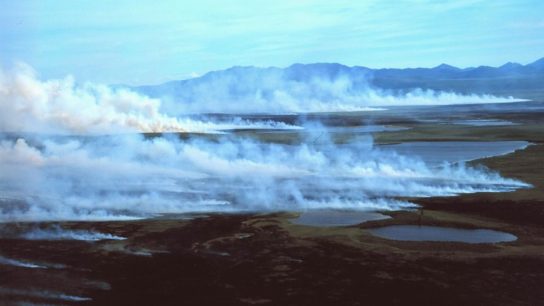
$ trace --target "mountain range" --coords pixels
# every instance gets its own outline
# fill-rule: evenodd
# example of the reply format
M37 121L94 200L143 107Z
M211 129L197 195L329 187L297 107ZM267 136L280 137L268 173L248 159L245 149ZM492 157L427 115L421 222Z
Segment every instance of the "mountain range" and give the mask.
M175 99L190 100L213 88L228 92L229 95L238 94L254 94L265 95L276 87L285 85L287 81L290 85L321 82L335 82L339 80L348 80L350 90L358 90L364 88L378 88L395 92L404 92L419 88L468 94L489 94L537 100L544 100L544 57L536 61L526 65L509 62L498 67L483 66L464 68L460 68L445 64L431 68L381 69L373 69L361 66L348 66L336 63L294 64L285 68L270 67L264 68L249 66L237 66L223 70L209 72L200 77L184 80L172 81L157 85L131 87L132 89L153 97L163 97L167 96Z

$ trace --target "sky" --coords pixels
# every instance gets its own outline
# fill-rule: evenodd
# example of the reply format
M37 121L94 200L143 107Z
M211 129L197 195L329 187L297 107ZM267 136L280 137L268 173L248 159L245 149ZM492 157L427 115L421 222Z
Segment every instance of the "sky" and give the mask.
M485 65L497 66L510 61L527 64L544 56L544 0L402 0L394 1L362 0L358 1L330 0L221 1L211 0L188 1L80 0L0 0L0 62L5 68L22 61L34 67L42 78L55 78L73 75L77 80L114 84L142 85L195 77L212 70L218 70L238 65L247 66L288 66L294 63L333 62L376 68L432 67L444 63L462 67Z

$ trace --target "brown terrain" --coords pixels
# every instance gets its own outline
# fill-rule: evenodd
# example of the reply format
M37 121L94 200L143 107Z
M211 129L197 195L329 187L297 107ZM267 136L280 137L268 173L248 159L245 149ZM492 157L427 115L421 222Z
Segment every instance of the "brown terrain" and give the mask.
M421 205L421 210L388 212L392 218L343 227L315 227L292 224L297 212L258 213L238 215L214 214L187 219L182 216L171 215L148 220L105 222L56 222L65 229L85 229L126 237L126 240L106 240L94 242L70 241L34 241L10 238L5 235L0 240L0 256L39 264L47 267L34 269L0 264L0 305L36 304L57 305L544 305L544 118L541 113L494 113L493 118L511 120L522 124L497 127L479 127L416 122L396 116L372 118L373 122L403 125L413 129L403 131L378 133L373 136L378 143L423 140L527 140L535 145L508 155L474 161L508 177L521 179L535 187L508 193L484 193L442 198L409 199ZM370 234L368 229L391 224L412 224L491 229L512 233L518 237L517 241L492 244L471 244L452 242L411 242L382 239ZM43 223L3 224L3 232L50 225ZM487 116L483 111L479 118Z

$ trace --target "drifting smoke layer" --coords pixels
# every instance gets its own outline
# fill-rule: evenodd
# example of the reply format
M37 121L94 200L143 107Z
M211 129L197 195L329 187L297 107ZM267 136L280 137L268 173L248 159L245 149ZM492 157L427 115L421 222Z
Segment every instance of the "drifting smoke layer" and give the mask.
M462 104L495 103L523 101L509 97L498 97L490 95L467 95L429 90L416 89L406 92L392 92L369 86L364 71L355 74L348 72L331 74L327 69L315 71L293 71L274 68L262 69L247 67L236 67L224 71L214 72L200 78L154 86L137 87L138 91L163 99L165 108L170 113L182 114L187 113L276 113L337 112L344 111L360 111L379 110L389 106L410 105L439 105Z
M25 290L5 288L0 287L0 295L6 295L17 296L38 298L45 299L49 299L65 301L74 302L78 302L91 301L91 298L66 294L58 292L52 292L40 290L41 291L33 290ZM43 305L42 303L38 305Z
M24 220L121 219L145 217L155 214L190 212L274 210L330 208L347 208L365 210L387 210L414 206L410 203L394 199L400 197L446 196L462 193L493 191L507 191L526 186L521 182L502 178L495 174L462 166L443 165L439 168L429 168L422 161L375 149L369 139L340 147L324 141L318 144L291 146L258 143L246 140L226 138L218 142L198 140L181 141L176 138L162 138L146 139L136 136L99 137L82 141L73 138L61 140L41 139L13 139L0 142L0 193L3 197L0 207L0 221Z
M462 193L513 190L527 185L483 170L445 164L437 168L431 168L422 161L373 148L372 139L359 139L348 145L336 146L316 127L307 131L308 142L292 146L263 143L227 136L211 141L198 138L183 141L171 134L157 139L132 134L120 135L126 131L152 132L175 131L215 131L236 127L297 128L274 122L250 122L235 120L226 123L206 122L171 117L161 113L159 100L147 98L126 90L112 90L106 87L94 85L75 86L72 79L39 82L28 69L20 69L12 74L0 73L0 130L14 132L0 137L0 222L27 220L97 220L141 218L163 213L274 210L333 208L369 210L398 209L414 205L396 198L403 197L444 196ZM349 91L349 87L335 80L332 93L317 96L330 96L331 100L318 100L338 110L339 103L362 106L367 104ZM316 81L311 90L299 84L290 84L301 98L314 92L331 93L328 85ZM315 111L318 104L309 103L307 109L302 105L279 104L281 110ZM270 104L258 98L254 104L247 104L247 109L261 111ZM202 100L201 108L216 106L215 111L221 111L226 103L209 104L211 100ZM64 133L69 135L49 137L41 133L25 135L28 131ZM275 101L289 103L296 101L275 92ZM77 137L72 134L105 133L113 136L95 136ZM65 237L65 233L47 232L40 237L55 235ZM226 99L231 98L228 91L224 93ZM320 135L312 135L313 129ZM282 84L276 84L280 91ZM303 99L297 103L309 102Z
M24 261L17 260L8 258L1 256L0 257L0 265L7 265L19 267L37 269L42 269L47 268L47 267Z
M78 86L71 77L59 80L52 80L43 82L37 79L34 72L29 66L20 65L11 73L0 70L0 131L9 132L68 133L84 134L89 133L156 132L193 132L206 133L239 128L265 129L274 128L289 129L297 127L275 122L251 122L239 119L223 122L214 122L195 120L188 118L175 118L159 112L160 100L146 97L125 89L112 90L108 86L89 84Z
M123 240L127 238L112 235L110 234L84 230L70 230L62 229L59 225L51 228L45 229L34 229L30 231L23 233L16 238L21 238L29 240L72 240L89 241L112 240Z

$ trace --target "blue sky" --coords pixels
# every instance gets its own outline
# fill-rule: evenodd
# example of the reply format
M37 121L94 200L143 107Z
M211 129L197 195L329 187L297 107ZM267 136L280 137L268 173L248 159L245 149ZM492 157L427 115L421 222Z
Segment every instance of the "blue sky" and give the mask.
M234 65L287 66L293 63L331 62L372 67L431 67L444 62L463 67L477 65L499 65L509 61L528 63L544 56L544 0L389 0L350 1L336 0L214 1L210 0L186 1L26 0L0 0L0 62L7 67L20 60L31 65L45 78L60 77L71 74L81 81L91 81L107 83L149 84L199 75L211 70L223 69Z

